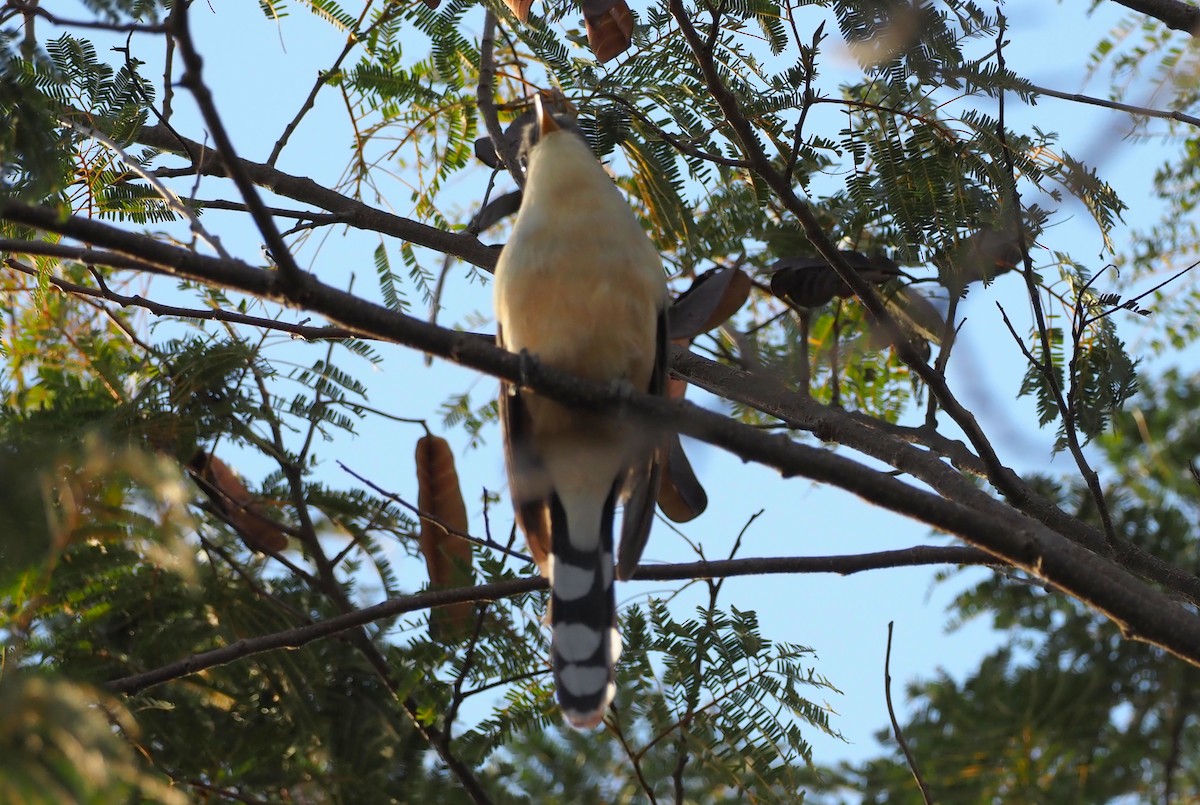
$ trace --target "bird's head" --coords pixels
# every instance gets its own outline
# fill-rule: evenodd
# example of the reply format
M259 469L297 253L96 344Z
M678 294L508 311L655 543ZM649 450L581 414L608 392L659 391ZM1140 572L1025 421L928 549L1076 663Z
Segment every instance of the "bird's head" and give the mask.
M578 123L575 109L566 98L557 92L546 94L539 92L534 95L534 107L533 120L524 128L522 142L519 152L524 165L527 169L531 153L539 143L557 133L569 133L579 138L583 143L587 144L587 140Z

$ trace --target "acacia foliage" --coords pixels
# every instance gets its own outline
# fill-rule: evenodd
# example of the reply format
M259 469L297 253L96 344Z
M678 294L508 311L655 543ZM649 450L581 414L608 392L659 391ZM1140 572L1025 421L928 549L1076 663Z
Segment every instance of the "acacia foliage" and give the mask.
M943 672L907 685L914 714L902 728L938 801L1063 802L1190 801L1198 789L1196 668L1171 661L1157 649L1123 640L1118 629L1079 604L1036 585L1014 584L997 577L969 587L954 600L951 624L957 626L975 618L988 618L1008 637L961 680ZM1198 378L1172 369L1147 389L1097 442L1114 483L1114 514L1122 535L1183 567L1196 567L1194 524L1200 493L1196 474L1196 405L1200 398ZM898 754L888 754L829 770L811 788L815 802L840 802L849 793L865 802L920 802L906 764ZM1046 493L1087 519L1097 518L1088 493L1081 485L1047 477L1039 481Z
M325 313L333 326L282 324L281 299L319 317L329 286L297 290L293 253L311 257L316 276L343 289L347 283L311 246L312 233L337 224L373 238L374 289L351 289L402 320L424 308L454 308L441 294L447 272L486 271L505 227L472 228L492 184L477 157L486 122L511 123L531 88L559 88L659 246L676 293L709 268L735 266L756 280L748 308L692 349L771 379L780 391L765 403L720 386L735 420L849 442L846 409L876 430L856 448L894 462L911 441L939 460L918 479L938 490L948 524L961 500L938 485L946 456L1009 500L993 504L1158 585L1173 579L1139 556L1105 555L1088 518L1036 513L1054 491L1013 485L980 436L955 450L934 428L938 413L968 427L944 385L964 294L986 297L999 274L1021 273L1031 298L1060 314L1033 320L1026 380L1011 393L1029 394L1087 475L1079 444L1097 438L1136 387L1136 367L1110 315L1123 301L1095 290L1099 272L1039 246L1065 195L1081 201L1107 242L1126 207L1098 173L1059 148L1053 133L1002 126L1004 103L1035 102L1039 90L1004 66L1002 17L975 2L664 3L640 7L631 53L600 68L589 56L572 2L540 3L526 26L501 13L490 43L475 35L485 9L463 0L417 3L261 2L263 14L284 27L293 8L314 12L347 51L319 75L312 92L343 99L352 149L345 173L327 188L287 172L289 121L253 121L281 132L272 154L238 161L206 140L219 120L183 122L170 110L206 89L191 34L204 4L90 0L78 12L100 27L70 24L25 3L4 6L0 48L0 142L4 273L0 432L0 527L0 586L7 660L0 705L37 730L6 735L14 799L279 801L592 800L794 801L805 784L811 731L834 732L812 651L762 635L756 614L706 581L707 603L688 613L656 600L626 609L619 699L602 738L558 730L546 681L540 592L478 602L460 643L432 639L426 616L385 618L290 651L261 652L114 697L103 686L214 649L354 611L368 592L398 599L422 585L396 572L396 556L415 556L421 517L371 481L327 473L317 448L348 443L366 420L395 415L372 401L368 367L384 365L377 329ZM771 268L780 258L834 260L835 249L886 256L900 269L873 291L831 264L851 292L811 307L790 307L769 293ZM485 441L496 410L477 393L447 387L442 411L402 412ZM476 581L500 586L532 572L517 547L492 533L476 522ZM224 243L212 212L241 211L268 244L279 227L285 249L264 256ZM233 173L273 192L270 226L241 189L219 183L227 198L195 198L196 179ZM257 468L235 495L195 468L198 453ZM289 549L263 559L239 521L251 511L289 539ZM832 43L841 38L860 66L843 78L825 79ZM1002 592L1039 564L1000 554ZM816 422L780 414L794 400L817 405ZM1162 186L1190 178L1186 163L1163 168ZM980 247L985 235L1006 242L1007 261ZM191 264L163 244L225 261ZM946 530L997 552L967 525ZM56 215L35 227L24 214L46 206ZM150 327L126 310L148 305L156 320ZM114 51L99 43L142 26ZM1036 189L1056 206L1021 204ZM120 225L114 230L83 228L84 219ZM483 698L483 716L464 717Z

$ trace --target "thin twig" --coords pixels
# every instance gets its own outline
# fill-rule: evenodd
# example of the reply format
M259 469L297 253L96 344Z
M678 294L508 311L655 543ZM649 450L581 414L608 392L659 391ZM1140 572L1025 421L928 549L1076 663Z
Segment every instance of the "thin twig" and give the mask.
M268 166L274 167L283 149L303 119L313 107L318 93L339 70L342 63L362 38L357 32L357 28L361 25L373 3L367 2L355 23L354 29L348 33L346 42L342 50L328 69L320 71L316 80L307 97L294 117L287 125L279 138L274 145L266 162ZM403 4L391 4L380 17L387 17L392 9L398 9Z
M98 290L55 277L48 277L48 282L66 293L111 301L124 307L139 307L157 315L188 319L219 321L246 325L283 332L311 341L333 339L339 340L354 337L354 333L344 328L312 326L301 323L292 323L251 315L229 310L185 308L159 303L141 296L120 294L106 287ZM86 264L106 264L102 259L93 259L103 255L84 249L56 244L44 244L45 248L37 248L40 244L30 243L37 251L0 239L0 253L9 252L43 254L52 252L67 259L74 259ZM9 268L34 277L39 277L37 269L22 264L11 257L3 262Z
M664 141L680 152L706 161L725 166L745 169L751 167L749 162L708 152L666 131L656 124L640 109L636 105L620 95L607 92L599 92L594 96L614 101L623 106L644 125L651 130Z
M476 90L477 105L495 153L514 180L518 187L524 188L525 177L518 158L518 144L509 142L501 129L494 100L496 67L494 58L495 34L498 22L495 13L489 6L486 11L480 45L480 55L479 78Z
M26 2L22 0L7 0L6 6L28 16L35 16L40 17L57 26L67 28L77 28L108 31L116 33L134 33L157 34L165 33L167 29L165 25L148 23L123 23L68 19L57 16L39 7L36 3Z
M1039 336L1042 358L1038 366L1059 407L1068 448L1089 490L1100 517L1106 542L1110 550L1117 551L1121 549L1112 518L1098 475L1090 466L1079 441L1075 403L1078 391L1078 374L1075 370L1078 358L1078 343L1074 344L1069 370L1069 388L1065 397L1053 367L1053 351L1049 329L1038 289L1025 223L1020 212L1022 205L1016 182L1016 170L1005 123L1005 92L1002 87L998 92L997 137L1003 154L1009 185L1008 189L1013 205L1017 241L1023 260L1023 273ZM1004 15L998 15L998 22L996 55L998 68L1002 75L1006 68L1003 47L1006 28Z
M178 16L172 15L171 26L173 35L178 44L185 70L180 83L191 91L214 140L217 152L247 205L250 214L280 270L280 274L293 293L302 294L305 286L305 274L296 262L288 246L283 240L255 185L243 168L224 123L217 110L211 93L202 78L203 63L191 37L188 9L184 3L185 8Z
M344 631L402 614L463 602L490 602L545 589L549 584L540 576L466 587L432 590L391 599L289 630L241 640L221 648L199 653L155 669L111 681L104 686L114 693L133 694L154 686L254 655L282 648L297 648ZM826 572L849 574L865 570L927 564L974 564L988 561L969 549L948 547L917 546L908 550L838 557L791 557L753 558L639 567L634 579L662 581L780 573L809 573Z
M605 721L607 729L615 735L623 750L631 762L637 780L651 805L657 805L657 800L652 787L646 778L641 765L640 759L641 753L635 753L630 746L618 719L610 715Z
M344 471L379 494L409 510L422 520L428 520L443 529L449 534L473 543L496 551L526 563L532 564L532 558L490 539L475 537L454 527L435 516L410 503L397 494L386 490L373 482L352 470L339 460L337 465Z
M97 142L118 155L127 168L148 183L170 209L187 221L192 232L206 243L223 258L229 259L230 255L225 249L218 238L207 231L192 208L183 202L176 193L166 186L154 175L128 154L118 143L92 127L78 122L66 116L59 116L59 122L77 132Z
M488 271L493 269L498 253L471 235L449 232L375 208L323 186L309 178L289 174L267 165L226 155L220 160L201 144L183 137L162 125L141 128L135 138L138 143L162 150L186 154L202 154L193 167L182 171L158 170L156 176L191 175L233 176L223 163L230 160L256 184L282 196L319 207L343 218L346 225L381 233L452 255Z
M1095 97L1076 93L1068 93L1044 87L1033 85L1032 90L1037 93L1064 100L1082 103L1115 110L1128 112L1140 116L1153 118L1173 120L1195 126L1200 126L1200 118L1177 111L1158 110Z
M894 733L916 782L926 805L933 805L933 800L927 785L920 773L913 755L904 737L893 707L891 692L890 660L891 656L893 628L894 622L889 620L887 646L885 660L885 694L887 707Z

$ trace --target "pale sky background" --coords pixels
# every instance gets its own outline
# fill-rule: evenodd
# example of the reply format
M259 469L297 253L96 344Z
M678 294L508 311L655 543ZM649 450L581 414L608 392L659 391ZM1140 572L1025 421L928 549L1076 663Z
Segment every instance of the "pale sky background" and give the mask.
M847 743L807 730L818 764L863 759L879 752L872 733L888 723L882 682L887 622L894 619L893 694L903 718L906 680L931 677L939 667L960 679L998 639L988 622L976 620L948 634L946 608L954 593L989 571L970 569L949 583L932 584L935 567L873 571L849 577L806 575L736 578L726 582L721 603L757 610L765 637L813 647L819 656L814 669L843 691L841 696L813 693L837 711L831 722ZM799 479L784 481L771 469L745 464L715 448L692 442L687 449L710 496L708 512L681 529L712 558L724 557L750 516L764 510L747 533L740 556L849 554L947 542L923 526L866 504L853 496ZM205 78L242 157L262 162L310 89L318 71L330 66L345 38L294 1L280 24L266 20L253 0L194 3L192 17L199 49L205 58ZM1013 400L1025 365L1017 347L1004 330L993 300L1000 299L1011 315L1026 316L1021 279L1010 274L960 308L969 317L950 365L950 385L981 420L1003 460L1020 472L1071 469L1061 457L1051 465L1052 431L1036 432L1032 403ZM474 533L482 533L480 493L484 488L502 493L502 503L492 509L492 533L505 535L512 524L497 431L491 428L485 445L469 451L459 430L441 427L437 407L455 393L470 390L477 406L496 392L497 382L440 360L427 369L420 353L385 344L376 347L386 360L378 369L350 357L341 360L370 387L369 404L402 417L424 417L455 446ZM1106 73L1086 85L1085 70L1091 48L1125 12L1114 3L1102 3L1094 17L1084 17L1088 3L1049 4L1039 0L1019 0L1005 6L1010 22L1009 66L1035 83L1063 91L1106 95ZM1061 134L1061 147L1095 165L1131 206L1126 222L1148 226L1158 213L1148 200L1151 173L1161 159L1151 148L1121 142L1130 120L1121 113L1046 98L1034 109L1008 97L1009 126L1024 131L1030 122ZM409 500L416 501L412 451L421 429L376 417L360 422L360 436L316 445L326 481L347 488L357 482L337 470L336 460ZM332 186L350 160L352 139L340 94L327 87L278 162L281 169ZM379 239L326 229L306 244L297 257L325 281L345 287L353 275L355 291L377 298L372 253ZM440 322L490 330L490 289L461 264L450 275ZM1042 242L1097 268L1107 262L1098 231L1080 205L1067 203ZM248 227L248 215L209 212L203 221L235 255L259 264L259 236ZM652 536L643 561L692 561L688 546L660 522ZM487 171L481 168L453 181L465 224L486 187ZM837 94L840 35L831 23L819 82L826 94ZM309 365L325 355L326 345L292 343L270 348L266 357ZM176 90L174 125L199 141L204 135L187 91ZM630 583L618 587L619 602L629 603L674 589L662 584ZM424 581L424 568L394 551L403 585L415 589ZM161 46L135 37L133 55L152 64L161 63ZM205 178L197 196L236 198L226 183ZM815 29L821 10L798 9L801 31ZM683 595L675 604L676 615L688 615L700 599ZM479 10L467 15L465 35L477 35L483 21ZM238 468L255 481L270 468L247 463ZM410 215L406 194L394 193L393 212ZM398 242L387 243L394 270L403 273ZM59 3L65 16L84 19L87 13L70 3ZM1121 322L1128 342L1136 344L1135 320ZM413 314L426 316L424 301L413 291ZM824 132L835 135L843 119L830 119ZM52 26L39 22L41 39L53 36ZM485 328L470 319L475 312L489 318ZM690 398L710 406L717 404L693 391ZM424 264L435 271L441 263L431 258ZM496 230L484 242L503 239Z

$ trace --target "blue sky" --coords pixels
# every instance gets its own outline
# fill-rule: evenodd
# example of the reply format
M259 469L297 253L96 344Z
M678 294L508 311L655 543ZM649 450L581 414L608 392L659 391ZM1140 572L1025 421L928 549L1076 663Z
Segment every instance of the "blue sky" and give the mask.
M847 743L810 733L817 762L864 758L878 752L872 734L888 722L882 687L887 622L896 621L892 667L898 708L904 710L903 682L943 669L959 677L998 639L987 623L975 621L947 634L945 608L955 592L987 571L970 569L948 583L932 585L934 568L868 572L847 578L811 575L730 579L722 595L725 605L757 609L766 636L815 648L820 659L814 667L845 694L827 699ZM816 555L864 552L946 541L924 527L868 505L851 495L750 465L705 445L689 443L688 450L711 497L708 513L682 530L712 558L726 555L737 534L756 511L764 512L747 531L741 556ZM205 76L242 157L262 161L311 88L318 71L331 64L345 38L294 2L280 24L265 19L254 2L193 4L193 18L199 49L206 57ZM963 308L968 321L950 367L950 382L992 435L1002 459L1019 471L1070 469L1062 458L1051 463L1052 433L1035 431L1032 404L1013 400L1024 366L1019 350L1003 330L994 302L998 298L1012 315L1026 316L1020 279L1008 275L987 294L975 294ZM1023 0L1008 4L1012 44L1006 52L1010 67L1041 85L1068 92L1107 93L1103 75L1089 87L1084 70L1091 47L1124 13L1115 3L1102 3L1092 19L1077 6ZM1060 134L1063 149L1093 162L1126 199L1148 199L1150 157L1121 140L1129 124L1124 114L1050 99L1028 108L1013 98L1008 109L1010 125L1020 130L1032 123ZM496 381L439 361L426 368L421 354L382 344L383 366L359 365L373 406L404 417L427 417L438 426L436 410L453 393L470 390L477 405L496 392ZM348 486L355 482L337 469L336 461L413 501L416 497L411 451L421 429L376 417L361 423L361 436L317 446L329 483ZM340 95L326 88L279 161L279 168L332 185L350 160L352 139ZM330 229L317 234L299 250L299 261L329 281L375 295L372 255L379 239ZM486 445L468 450L457 430L438 429L457 446L460 474L476 530L481 530L481 489L504 493L505 481L497 432L490 431ZM1108 261L1097 230L1080 207L1067 205L1043 241L1097 267ZM442 321L482 329L473 316L490 316L490 289L463 266L451 275ZM203 219L233 253L257 263L259 239L240 214L210 213ZM646 561L688 561L695 558L685 543L660 523L646 552ZM481 169L452 182L466 219L486 186L487 174ZM186 136L204 138L188 94L177 90L175 123ZM284 344L267 355L306 364L324 356L324 345ZM661 584L631 583L617 589L625 604L671 589ZM421 584L424 569L395 551L405 585ZM218 180L205 179L197 196L234 198L232 190ZM829 54L824 69L824 89L836 92L838 61L849 57ZM511 521L506 497L492 512L492 529L505 534ZM1127 221L1137 226L1151 223L1156 212L1147 203L1128 212ZM389 197L395 213L411 215L404 192ZM153 64L159 56L134 39L134 55ZM387 244L394 267L401 268L397 243ZM415 315L425 313L419 295L412 295ZM257 469L252 462L239 468L253 479ZM467 17L474 34L483 16ZM693 391L693 399L716 406ZM677 604L691 607L686 595Z

